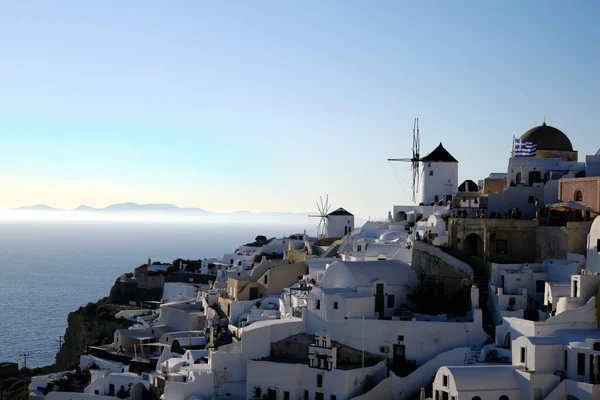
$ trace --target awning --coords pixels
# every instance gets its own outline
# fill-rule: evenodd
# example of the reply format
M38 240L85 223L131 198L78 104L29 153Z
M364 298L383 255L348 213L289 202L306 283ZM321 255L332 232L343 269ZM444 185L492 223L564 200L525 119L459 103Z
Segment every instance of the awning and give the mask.
M586 210L584 211L590 210L590 208L586 206L576 202L572 201L566 201L568 202L564 202L548 205L546 205L547 208L551 210L563 211L574 210Z

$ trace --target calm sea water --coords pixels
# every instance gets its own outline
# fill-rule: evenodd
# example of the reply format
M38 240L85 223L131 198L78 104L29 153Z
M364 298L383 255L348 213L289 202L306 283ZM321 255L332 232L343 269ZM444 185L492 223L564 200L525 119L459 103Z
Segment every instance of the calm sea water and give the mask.
M238 245L252 241L259 233L269 237L301 232L303 227L294 226L222 225L193 223L141 222L17 222L0 221L0 361L23 361L19 354L29 353L28 366L41 366L53 363L59 344L59 337L65 334L68 313L92 301L107 296L116 278L123 272L130 272L137 266L146 262L149 256L154 261L169 262L177 258L197 259L207 257L219 257L228 252L232 252Z

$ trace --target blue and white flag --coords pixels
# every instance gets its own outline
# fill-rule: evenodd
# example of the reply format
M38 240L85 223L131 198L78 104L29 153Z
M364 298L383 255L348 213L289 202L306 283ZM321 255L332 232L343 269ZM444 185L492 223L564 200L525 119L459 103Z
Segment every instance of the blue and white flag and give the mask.
M514 144L514 157L525 157L536 156L537 144L533 142L519 139L515 139Z

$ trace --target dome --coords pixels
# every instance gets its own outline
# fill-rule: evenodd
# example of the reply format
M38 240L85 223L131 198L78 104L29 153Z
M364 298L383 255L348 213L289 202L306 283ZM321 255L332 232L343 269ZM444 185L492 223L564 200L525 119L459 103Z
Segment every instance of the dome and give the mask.
M346 265L343 262L337 261L327 266L327 267L320 282L319 286L323 288L347 288L352 290L356 290L356 286L353 275Z
M538 150L563 151L574 151L571 142L567 136L560 130L548 125L544 122L541 126L534 127L523 134L520 139L530 141L536 143Z

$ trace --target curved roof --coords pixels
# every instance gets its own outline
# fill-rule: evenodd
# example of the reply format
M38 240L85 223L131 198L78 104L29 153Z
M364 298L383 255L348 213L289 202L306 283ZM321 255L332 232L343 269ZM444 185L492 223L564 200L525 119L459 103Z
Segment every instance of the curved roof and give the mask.
M352 290L356 290L356 286L353 275L343 262L337 261L327 266L327 267L319 284L320 287L325 288L347 288Z
M421 161L428 162L458 162L443 146L441 142L440 142L439 146L435 149L429 154L421 159Z
M320 283L320 287L331 288L339 288L344 287L351 288L372 286L373 282L381 280L390 285L413 285L418 284L418 278L416 272L407 264L403 262L394 260L385 260L381 261L363 261L347 262L337 261L329 265Z
M537 149L540 150L567 151L574 151L570 140L563 132L558 129L548 125L545 122L541 125L533 128L524 133L521 137L521 139L533 142L537 144Z
M437 374L441 373L444 368L448 370L454 381L457 391L498 390L520 390L518 378L513 365L499 366L481 365L483 366L461 366L441 367Z
M478 186L474 181L470 180L465 180L458 188L458 192L476 192L480 191Z

